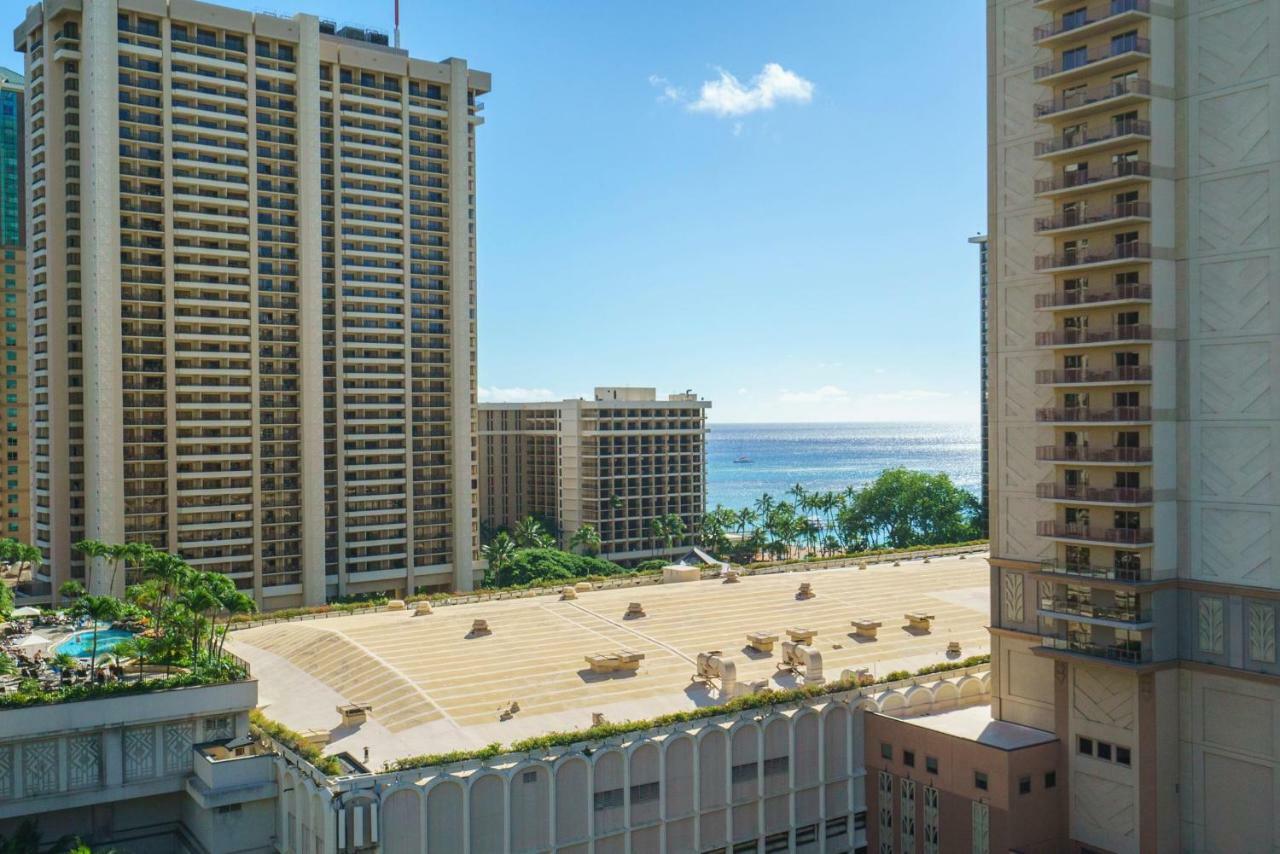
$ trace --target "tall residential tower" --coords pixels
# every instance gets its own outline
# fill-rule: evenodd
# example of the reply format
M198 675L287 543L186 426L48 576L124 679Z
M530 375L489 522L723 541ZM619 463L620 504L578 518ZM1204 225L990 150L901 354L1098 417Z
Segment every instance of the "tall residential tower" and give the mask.
M265 606L323 602L326 595L373 590L469 589L477 545L475 431L475 129L489 77L457 59L429 63L387 46L385 36L297 15L287 19L184 0L49 0L31 8L15 33L15 47L26 55L29 170L29 233L36 535L54 586L86 571L71 545L81 538L143 541L182 554L193 566L226 573ZM90 571L90 589L106 590L108 574Z
M0 67L0 304L2 308L4 345L2 350L3 404L4 469L0 500L3 506L0 535L28 542L32 536L30 510L30 443L27 364L28 360L26 278L25 263L26 205L25 201L26 139L24 130L25 94L22 74ZM29 593L41 586L31 580L27 569L16 580L21 593Z

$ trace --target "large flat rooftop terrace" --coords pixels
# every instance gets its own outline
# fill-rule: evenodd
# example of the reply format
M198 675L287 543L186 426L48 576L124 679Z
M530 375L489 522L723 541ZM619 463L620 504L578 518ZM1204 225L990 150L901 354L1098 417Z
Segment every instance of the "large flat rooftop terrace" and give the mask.
M887 564L745 577L736 585L713 580L591 591L570 602L547 596L438 607L428 616L415 617L410 610L268 625L232 632L226 648L251 662L265 714L297 730L320 729L331 733L329 752L345 750L359 758L366 747L373 767L388 759L510 741L551 731L586 728L597 711L614 722L725 702L717 691L691 682L698 652L721 650L736 661L739 681L769 679L770 688L796 687L796 678L779 670L781 643L768 655L745 649L747 633L761 631L786 637L785 629L797 626L818 631L813 645L822 653L826 680L837 680L844 668L868 667L877 676L945 661L948 642L959 642L964 657L988 652L989 586L985 555ZM584 656L623 649L646 655L635 674L594 675ZM336 706L350 703L370 704L371 718L358 727L342 727ZM882 621L877 640L855 638L850 621L856 618ZM903 613L919 611L936 616L929 633L907 628ZM624 615L629 602L641 601L647 616L627 620ZM471 638L472 620L485 618L493 633ZM810 582L816 597L800 601L795 596L800 582ZM500 711L515 699L521 710L502 721Z

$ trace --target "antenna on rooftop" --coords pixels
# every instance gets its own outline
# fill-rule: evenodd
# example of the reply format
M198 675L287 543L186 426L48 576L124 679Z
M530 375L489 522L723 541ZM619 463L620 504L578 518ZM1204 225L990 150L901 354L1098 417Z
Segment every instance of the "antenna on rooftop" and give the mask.
M400 31L399 27L400 21L400 5L399 0L394 0L394 47L399 50L400 46Z

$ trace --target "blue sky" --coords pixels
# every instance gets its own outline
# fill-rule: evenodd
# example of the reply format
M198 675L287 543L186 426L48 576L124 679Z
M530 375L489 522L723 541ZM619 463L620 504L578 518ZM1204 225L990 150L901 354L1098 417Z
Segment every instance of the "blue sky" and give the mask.
M789 3L652 0L642 3L541 0L402 0L402 42L413 54L432 59L459 56L494 75L478 143L479 375L483 399L579 396L599 384L653 385L662 392L692 389L713 401L712 421L977 420L976 250L965 239L985 227L985 8L978 0L893 3L816 0ZM301 11L390 30L392 0L364 5L352 21L349 2L273 0L277 12ZM0 54L0 62L21 69L20 56ZM262 9L261 0L228 4Z

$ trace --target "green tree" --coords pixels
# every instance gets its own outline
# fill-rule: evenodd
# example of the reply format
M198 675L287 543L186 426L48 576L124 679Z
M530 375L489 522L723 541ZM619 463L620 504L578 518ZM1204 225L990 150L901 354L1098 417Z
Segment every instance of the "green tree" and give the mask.
M78 599L85 595L87 591L84 586L79 580L71 579L64 582L58 589L59 598L73 601Z
M93 623L91 638L91 654L90 659L91 665L96 666L98 659L97 655L99 635L99 623L109 623L117 619L120 609L120 601L110 596L101 596L87 595L76 601L76 610L91 619Z
M527 516L515 525L513 533L516 546L522 548L549 548L554 546L555 541L541 522L531 516Z
M489 571L495 579L501 576L504 570L514 557L517 550L516 544L505 531L499 531L489 543L482 548L482 553L489 565Z
M584 554L594 555L599 553L602 543L600 536L595 527L589 524L584 524L578 528L570 539L569 544L571 549L581 548Z

